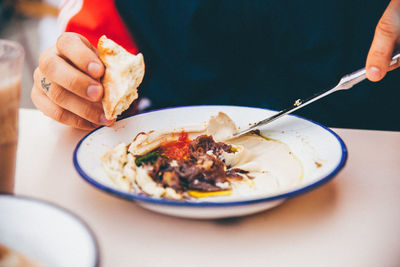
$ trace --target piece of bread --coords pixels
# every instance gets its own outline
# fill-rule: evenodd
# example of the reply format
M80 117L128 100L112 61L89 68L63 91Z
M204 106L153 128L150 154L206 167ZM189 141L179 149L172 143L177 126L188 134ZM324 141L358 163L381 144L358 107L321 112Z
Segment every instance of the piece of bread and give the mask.
M137 88L143 80L144 72L144 60L142 54L134 55L128 52L122 47L103 35L98 42L98 54L105 66L105 73L101 81L104 88L104 94L102 102L105 115L108 120L114 119L129 107L134 100L138 98Z

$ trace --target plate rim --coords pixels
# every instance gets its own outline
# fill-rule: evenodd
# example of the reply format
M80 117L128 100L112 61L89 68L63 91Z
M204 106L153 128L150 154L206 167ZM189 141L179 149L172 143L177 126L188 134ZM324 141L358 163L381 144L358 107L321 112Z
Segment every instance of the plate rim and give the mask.
M314 121L295 114L290 114L286 116L290 116L295 117L312 123L327 131L334 136L340 145L342 154L340 161L336 167L328 174L315 182L303 187L287 192L270 196L246 200L217 202L196 202L176 200L172 200L160 198L155 198L144 195L139 195L115 189L96 181L85 172L78 163L77 154L83 142L91 135L105 126L101 126L91 131L83 137L81 139L76 146L73 153L73 163L76 170L81 177L88 183L92 185L99 190L104 191L118 197L132 201L146 202L147 203L162 205L188 207L223 207L240 206L283 199L292 198L317 188L328 182L335 177L338 173L346 164L348 156L348 150L343 140L332 130L326 126ZM179 106L169 107L151 110L131 115L117 120L118 121L124 120L139 115L173 109L187 108L208 107L220 107L243 108L256 109L277 112L276 110L266 108L245 106L229 105L190 105L186 106Z
M70 217L79 224L83 227L83 228L88 234L90 236L91 242L95 251L95 257L94 266L99 267L101 262L100 255L100 247L99 242L94 231L91 227L86 221L76 214L70 210L60 205L50 201L30 196L17 194L19 195L5 193L0 193L0 199L3 198L17 199L19 201L21 200L35 203L52 208L61 212Z

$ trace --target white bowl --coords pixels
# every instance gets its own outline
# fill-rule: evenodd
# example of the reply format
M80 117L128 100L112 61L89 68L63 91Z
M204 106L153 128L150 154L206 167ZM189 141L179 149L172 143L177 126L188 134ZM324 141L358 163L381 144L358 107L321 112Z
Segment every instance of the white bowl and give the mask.
M4 245L15 250L30 259L42 265L39 266L71 267L93 267L99 265L99 254L97 242L92 232L84 222L74 215L64 209L40 200L25 197L2 194L0 194L0 244Z
M105 151L112 148L120 142L130 143L137 133L158 129L170 129L206 123L211 116L215 115L220 111L224 112L231 117L239 128L243 128L252 123L273 115L276 111L258 108L231 106L189 106L158 110L140 114L120 120L112 127L101 127L91 132L80 141L76 147L73 158L75 167L80 175L88 182L99 189L127 200L137 201L139 205L151 210L161 213L176 216L201 219L210 219L241 216L251 214L274 207L287 199L306 192L319 186L333 178L345 164L347 157L346 147L341 139L331 130L317 123L292 115L284 117L260 129L264 136L279 140L287 144L302 163L304 168L304 177L301 183L292 190L273 195L267 195L255 198L249 198L242 201L209 202L199 201L178 201L154 198L141 194L120 190L105 173L101 165L100 158Z

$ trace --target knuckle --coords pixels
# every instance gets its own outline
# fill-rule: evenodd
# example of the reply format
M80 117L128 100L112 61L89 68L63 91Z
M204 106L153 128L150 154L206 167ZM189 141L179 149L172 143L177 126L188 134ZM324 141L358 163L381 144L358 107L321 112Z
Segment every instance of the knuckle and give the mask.
M33 73L33 78L34 80L38 80L39 78L39 69L37 68L36 67Z
M89 124L86 120L79 118L81 119L77 119L75 123L76 127L82 129L87 129L89 128Z
M68 32L63 32L58 38L56 42L56 47L59 52L60 52L66 47L68 47L71 42L72 39L74 38L71 36L75 34Z
M52 71L55 67L56 63L53 56L52 56L47 53L42 53L39 58L39 68L42 73L46 74Z
M92 105L85 105L83 106L82 107L82 117L83 117L91 121L98 122L100 117L100 113L97 108L96 108Z
M39 109L40 109L40 108L37 101L37 91L36 86L33 86L31 92L30 97L31 95L31 99L34 105Z
M68 34L67 32L62 32L64 33L61 33L58 37L56 41L56 46L59 47L57 46L61 43L67 38Z
M80 49L76 51L76 54L78 61L77 63L79 64L83 71L87 71L87 65L88 65L90 61L94 61L95 59L94 54L93 56L90 50L86 48L87 49L83 48L85 49Z
M371 56L374 58L382 58L386 56L387 56L388 53L386 51L379 49L375 49L371 51Z
M77 75L71 75L66 81L66 88L70 90L71 91L75 92L79 92L79 89L81 84L81 80L79 76Z
M48 93L50 99L57 104L59 104L63 103L66 97L66 92L62 89L54 87L49 91L49 95Z
M45 63L46 62L44 62L46 58L48 53L48 49L44 50L39 56L38 63L39 63L39 67Z
M391 20L384 17L384 18L381 19L377 25L376 30L376 32L378 32L383 35L387 37L394 37L397 35L398 31L396 25L395 26Z
M55 109L54 109L51 114L47 115L53 118L55 120L62 123L66 121L66 116L68 116L67 111L63 109L59 107Z

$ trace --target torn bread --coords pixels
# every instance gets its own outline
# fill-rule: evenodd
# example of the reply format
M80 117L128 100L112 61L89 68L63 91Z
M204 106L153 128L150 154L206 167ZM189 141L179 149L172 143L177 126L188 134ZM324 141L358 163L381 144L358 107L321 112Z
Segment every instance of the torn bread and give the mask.
M134 100L138 98L137 89L143 79L145 69L143 56L140 52L138 55L134 55L128 52L122 47L103 35L98 42L98 53L100 58L106 67L102 82L104 89L104 94L102 102L105 115L108 120L114 119L129 107Z

